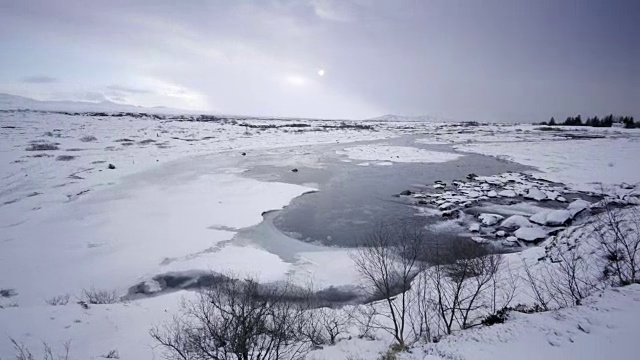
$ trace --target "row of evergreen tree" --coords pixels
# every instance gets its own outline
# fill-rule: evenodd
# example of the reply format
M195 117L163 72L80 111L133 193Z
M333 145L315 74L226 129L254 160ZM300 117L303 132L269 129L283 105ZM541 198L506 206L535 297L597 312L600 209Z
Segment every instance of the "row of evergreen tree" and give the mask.
M564 122L556 122L553 116L548 122L541 123L542 125L557 126L555 125L566 126L580 126L603 127L611 127L615 123L619 123L623 124L624 128L640 128L640 122L636 123L634 120L633 116L615 116L611 114L600 119L598 116L588 117L584 122L580 114L574 117L568 116Z

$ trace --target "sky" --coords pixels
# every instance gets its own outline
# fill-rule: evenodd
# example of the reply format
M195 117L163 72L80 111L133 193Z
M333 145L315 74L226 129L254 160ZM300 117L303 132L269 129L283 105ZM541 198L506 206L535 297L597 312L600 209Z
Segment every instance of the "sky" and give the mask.
M160 106L229 114L322 118L361 119L387 114L437 116L456 120L501 121L541 121L579 113L584 115L627 114L640 118L640 0L254 0L0 0L0 92L47 100L111 101L144 106Z

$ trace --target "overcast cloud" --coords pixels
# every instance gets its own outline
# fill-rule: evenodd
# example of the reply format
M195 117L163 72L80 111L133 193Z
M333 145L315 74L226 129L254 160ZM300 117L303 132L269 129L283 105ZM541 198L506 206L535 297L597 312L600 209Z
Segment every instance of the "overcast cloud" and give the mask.
M46 99L110 100L146 106L164 106L238 114L338 118L366 118L388 113L411 115L429 114L463 120L540 121L576 113L591 114L619 113L640 116L640 0L489 0L481 1L432 0L381 1L371 0L262 0L248 1L214 0L109 0L0 0L0 92Z

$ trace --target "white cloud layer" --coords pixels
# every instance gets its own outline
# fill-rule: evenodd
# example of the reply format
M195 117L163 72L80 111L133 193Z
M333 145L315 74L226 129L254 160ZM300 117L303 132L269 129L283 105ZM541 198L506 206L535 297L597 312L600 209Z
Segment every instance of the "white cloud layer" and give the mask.
M634 44L634 19L631 11L620 4L602 9L595 6L577 8L555 2L517 4L494 1L461 5L445 1L310 0L306 1L281 0L249 1L200 0L180 2L165 0L108 1L92 0L25 0L0 2L0 91L44 99L73 97L103 99L143 105L158 105L241 114L342 118L369 118L383 113L430 114L466 120L545 120L552 115L612 112L638 114L637 92L639 77L636 59L640 50ZM615 26L592 25L606 23L602 17L616 18ZM327 75L318 76L321 68Z

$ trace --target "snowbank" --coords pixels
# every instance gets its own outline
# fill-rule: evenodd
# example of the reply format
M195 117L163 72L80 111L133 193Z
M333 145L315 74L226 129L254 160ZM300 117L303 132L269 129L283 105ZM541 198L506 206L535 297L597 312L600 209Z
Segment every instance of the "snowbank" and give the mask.
M448 337L437 343L420 346L409 353L400 354L399 359L409 360L426 359L434 360L457 359L491 360L534 359L556 360L567 359L599 360L604 359L632 359L636 357L636 347L638 323L640 316L640 285L634 285L623 288L607 290L602 296L593 296L582 306L544 313L530 314L512 313L507 322L489 327L482 327L463 331Z
M461 144L454 147L458 150L505 158L526 165L534 166L544 172L538 174L546 179L567 184L579 190L599 191L599 183L606 184L619 184L624 182L632 184L640 183L640 168L637 155L640 145L637 138L605 138L603 139L574 140L506 142ZM637 132L630 132L630 136L637 136Z
M530 242L544 239L547 237L547 233L544 229L537 227L522 227L514 232L515 237L521 240Z

